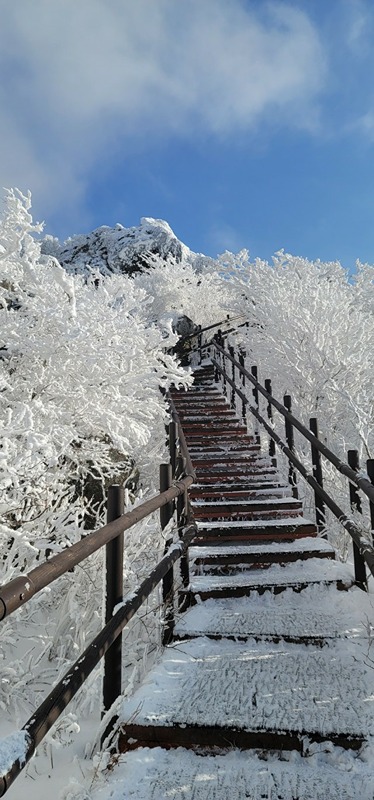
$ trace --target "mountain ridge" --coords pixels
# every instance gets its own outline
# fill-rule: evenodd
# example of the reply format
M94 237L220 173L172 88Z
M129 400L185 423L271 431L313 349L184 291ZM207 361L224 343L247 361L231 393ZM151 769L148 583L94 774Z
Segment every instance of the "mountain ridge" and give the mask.
M70 237L63 243L51 236L46 236L41 243L42 254L54 256L70 274L87 273L95 269L105 275L117 273L132 274L141 272L152 267L160 257L165 262L190 265L198 272L215 263L214 259L199 253L195 253L176 236L167 221L150 217L141 217L140 225L127 228L118 222L113 228L109 226L101 226L86 234L78 234Z

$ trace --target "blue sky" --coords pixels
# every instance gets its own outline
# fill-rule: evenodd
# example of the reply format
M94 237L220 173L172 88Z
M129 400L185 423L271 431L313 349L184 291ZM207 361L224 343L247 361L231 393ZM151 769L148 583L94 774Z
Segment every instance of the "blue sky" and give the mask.
M46 220L46 232L63 238L105 224L137 225L142 215L166 219L177 235L194 250L214 256L226 249L248 248L252 257L269 258L278 249L313 259L338 260L352 270L356 260L374 262L374 0L132 0L2 0L0 34L0 185L32 190L34 218Z

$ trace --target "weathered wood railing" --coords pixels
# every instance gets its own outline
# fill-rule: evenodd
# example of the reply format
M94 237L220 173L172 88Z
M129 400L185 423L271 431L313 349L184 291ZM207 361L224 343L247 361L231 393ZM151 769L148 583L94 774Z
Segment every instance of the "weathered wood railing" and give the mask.
M208 351L216 372L216 382L220 378L233 408L236 404L236 398L240 399L243 418L250 412L270 438L269 455L275 459L275 444L288 459L289 467L288 477L295 497L297 492L296 469L314 491L317 524L323 536L325 523L325 506L329 509L351 536L353 543L355 582L363 589L367 588L366 565L374 577L374 550L373 543L369 541L366 531L351 518L345 512L324 489L321 456L331 463L339 473L347 477L350 483L350 499L351 509L361 511L358 489L362 491L369 500L372 537L374 533L374 459L369 459L366 464L368 478L360 474L357 451L348 451L348 463L344 462L318 438L318 424L315 418L310 419L310 430L292 414L292 401L289 395L284 395L283 404L273 397L270 378L265 381L265 387L258 381L257 366L252 366L250 372L245 366L244 352L235 353L232 346L225 347L224 337L217 333L213 339L200 344L196 351L201 359L201 355L204 350ZM308 470L296 455L294 441L294 428L296 428L311 445L312 471ZM273 407L283 416L285 424L285 442L275 431L273 425ZM260 412L259 394L267 400L267 421ZM252 384L253 402L249 400L245 390L245 382ZM231 375L229 375L227 363L231 365Z
M173 406L172 411L173 419L168 428L171 465L160 465L160 493L123 515L123 489L119 486L111 486L108 495L107 524L29 572L18 576L0 588L0 620L8 616L27 602L38 592L102 547L106 545L106 592L105 625L22 728L25 746L23 758L15 760L6 775L0 776L0 797L2 797L30 759L49 730L100 661L104 657L103 712L108 711L121 692L121 665L122 661L121 640L122 631L155 588L161 583L164 606L164 643L170 639L174 624L173 567L179 559L181 563L181 579L184 587L189 583L187 550L195 534L195 528L189 521L187 491L194 481L194 473L177 412ZM161 528L165 528L173 516L175 500L178 540L173 542L170 538L166 543L164 556L129 597L123 599L123 533L155 512L160 511ZM103 738L112 727L110 721Z

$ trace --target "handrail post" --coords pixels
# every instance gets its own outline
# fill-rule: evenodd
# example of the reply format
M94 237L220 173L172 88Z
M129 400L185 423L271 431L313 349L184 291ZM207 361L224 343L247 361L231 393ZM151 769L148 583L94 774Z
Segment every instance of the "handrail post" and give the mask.
M232 386L231 389L231 395L230 404L232 409L235 409L236 403L236 394L234 386ZM232 380L235 386L235 365L232 361L231 363L232 369ZM232 345L228 345L228 350L231 357L232 358L234 358L234 348Z
M245 367L245 351L241 348L239 348L238 356L238 360L242 369L246 368ZM246 404L243 398L242 400L242 415L244 423L246 422ZM240 372L243 391L245 391L245 375L243 371Z
M327 538L326 527L325 505L323 500L315 490L314 492L315 506L316 522L318 531L323 538ZM314 478L321 488L323 488L323 483L322 460L320 451L311 442L312 468L312 472ZM318 422L316 418L310 418L309 425L311 431L316 438L319 439L319 433Z
M177 458L177 448L178 428L177 423L173 420L169 422L168 431L168 440L170 456L170 461L172 473L172 478L174 478L176 474Z
M162 642L164 646L170 643L173 637L174 623L174 611L173 594L174 576L173 567L171 567L163 578L162 587L162 591L164 610L164 625L162 638ZM160 464L160 493L165 491L172 485L172 470L170 464ZM171 502L160 508L160 522L163 531L171 519L173 514L173 503ZM170 536L165 543L165 553L173 542Z
M223 371L222 376L222 381L223 391L226 396L226 388L227 384L226 377L226 364L225 347L224 338L222 335L221 342L221 346L223 351L222 356L222 367Z
M288 447L293 454L295 452L294 443L294 431L292 423L285 417L285 432L287 444ZM292 494L294 498L298 499L298 494L296 474L295 468L291 462L289 462L288 480L292 488ZM292 400L290 395L284 395L283 402L286 409L292 414Z
M367 473L370 480L374 486L374 459L367 459ZM374 545L374 504L370 499L370 516L372 536L372 540Z
M214 335L213 339L214 347L216 343L220 346L221 338L220 336L221 332L220 330ZM217 365L215 368L214 376L214 380L217 384L219 381L219 371ZM216 347L214 353L217 363L221 361L221 355L217 349Z
M198 339L199 357L199 362L201 365L202 361L202 338L201 325L199 325L198 328L199 330L198 335Z
M190 596L188 592L190 581L189 561L188 548L180 559L180 574L184 591L179 593L178 602L179 611L186 610L190 604ZM177 507L177 526L179 537L182 538L183 529L186 524L188 524L188 489L184 493L178 496L176 505ZM178 459L178 475L183 475L184 469L183 459L181 454Z
M252 390L252 393L257 411L259 412L259 394L258 389L255 385ZM251 368L251 373L256 382L258 382L258 368L254 364ZM256 420L255 435L257 445L260 443L260 437L258 423Z
M277 466L276 451L275 444L274 440L270 436L269 441L269 455L275 468ZM267 407L267 416L270 423L273 427L273 410L272 405L268 400ZM269 395L272 395L272 388L271 379L265 379L264 386L265 384L265 388Z
M105 609L105 623L109 622L113 615L114 609L123 599L123 564L124 536L123 532L106 545L106 586ZM121 693L122 689L121 673L122 669L122 634L120 634L107 651L104 660L103 697L103 708L104 712L108 711ZM124 487L117 484L109 487L107 498L107 522L109 523L122 516L124 512ZM108 734L110 729L108 727L104 735Z
M355 584L365 591L367 591L367 581L365 563L364 559L360 553L358 548L355 542L353 542L354 569L355 573ZM362 514L362 508L361 499L357 490L357 488L353 483L349 482L349 486L350 504L352 511L356 511ZM348 450L348 465L357 472L359 471L359 456L357 450Z

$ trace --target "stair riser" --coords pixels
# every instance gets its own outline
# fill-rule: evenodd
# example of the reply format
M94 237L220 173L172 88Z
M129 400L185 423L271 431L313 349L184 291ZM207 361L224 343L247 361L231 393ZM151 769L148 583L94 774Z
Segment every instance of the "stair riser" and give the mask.
M229 469L233 471L236 467L240 470L243 467L255 467L264 465L268 465L268 460L264 458L261 458L257 452L252 455L238 455L238 457L228 456L226 459L225 456L208 459L201 459L197 457L191 457L193 461L195 468L203 472L213 469L217 471Z
M275 585L272 584L246 587L242 586L220 588L216 588L206 591L198 590L195 595L199 598L199 602L211 599L222 599L248 597L253 593L261 595L268 591L275 595L280 594L289 589L296 593L300 593L312 585L320 585L318 581L309 581L295 584ZM346 590L347 588L341 581L333 581L323 582L323 585L335 586L339 590ZM193 591L189 592L190 598L190 605L194 605L197 601Z
M212 554L208 556L194 558L190 564L203 569L204 574L215 568L220 569L232 566L242 565L244 570L248 566L256 568L258 567L263 568L273 564L284 564L299 561L307 560L311 558L326 559L334 560L334 553L329 551L317 551L313 550L307 551L303 550L290 552L281 550L281 544L279 552L263 553L253 553L221 555Z
M312 558L327 559L334 560L334 555L329 553L303 552L297 553L282 553L264 557L254 555L246 557L245 556L217 557L197 559L193 562L198 574L205 574L218 575L242 573L246 570L266 569L275 564L284 565L297 561L306 561Z
M271 494L265 494L265 490L245 490L230 491L228 488L223 494L219 491L209 490L190 490L190 497L192 501L197 500L200 502L204 501L208 504L215 499L219 500L223 499L228 501L243 500L252 501L257 500L259 501L264 500L265 501L271 497L278 498L289 496L284 492L275 488L271 489Z
M226 530L211 532L213 533L203 532L199 533L193 540L193 546L197 546L201 545L208 546L215 544L224 545L231 545L237 543L243 544L244 543L249 544L270 543L281 542L279 543L291 542L307 536L316 537L317 535L316 529L308 529L307 531L298 533L276 531L262 532L256 531L252 533L242 532L236 530L231 532Z
M118 747L120 752L124 752L142 747L191 748L211 748L213 752L220 748L224 749L235 748L242 750L252 749L286 751L293 750L303 752L306 736L309 742L315 742L332 741L335 745L348 749L359 750L363 743L363 738L353 738L344 734L336 735L329 733L325 737L307 732L295 733L291 732L261 731L242 731L231 728L200 726L165 726L137 725L133 723L126 723L122 728L119 736Z
M249 487L254 483L264 480L268 475L270 483L272 478L275 474L274 470L271 469L267 470L262 470L243 472L240 475L227 473L208 471L210 472L200 474L196 470L197 483L204 485L216 485L222 483L229 485L241 487L245 486Z
M300 516L300 511L297 509L289 509L291 510L257 511L238 512L226 511L228 512L221 511L206 513L194 510L193 514L195 521L213 522L242 521L267 520L296 518Z
M258 502L254 501L246 503L244 500L241 503L233 501L229 502L225 497L226 502L222 500L216 503L206 502L203 504L192 501L192 507L195 516L201 513L205 514L238 513L266 512L291 510L295 511L299 511L303 508L301 502L297 501L292 498L283 498L274 499L270 497Z

